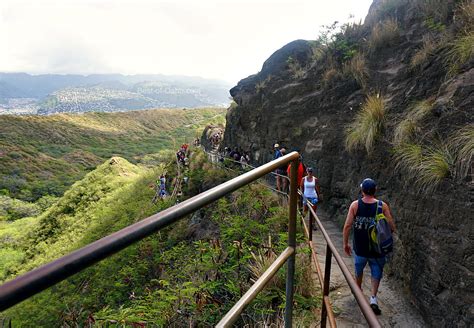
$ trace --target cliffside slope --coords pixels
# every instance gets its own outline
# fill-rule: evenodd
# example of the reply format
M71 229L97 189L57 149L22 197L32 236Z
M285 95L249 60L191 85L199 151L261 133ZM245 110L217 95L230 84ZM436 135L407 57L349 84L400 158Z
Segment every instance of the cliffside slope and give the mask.
M465 326L474 321L474 279L473 243L474 229L471 221L474 195L472 172L474 113L473 3L465 1L437 1L375 0L364 23L330 27L317 41L298 40L290 43L273 54L264 64L260 72L240 81L231 91L235 104L228 109L224 145L250 151L254 162L260 164L272 159L271 147L276 141L289 149L300 149L306 162L316 163L326 201L324 205L337 221L342 222L351 199L357 197L358 185L362 179L369 176L378 181L380 198L390 202L398 225L397 249L390 271L400 281L428 322L441 326Z

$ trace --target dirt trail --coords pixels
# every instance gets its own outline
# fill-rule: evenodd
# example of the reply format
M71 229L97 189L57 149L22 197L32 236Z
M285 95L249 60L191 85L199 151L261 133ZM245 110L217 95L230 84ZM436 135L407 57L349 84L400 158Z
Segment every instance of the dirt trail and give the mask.
M396 289L390 280L390 277L385 276L382 280L378 294L378 302L383 314L378 317L383 327L411 328L424 327L428 327L416 310L410 303L407 298L401 291ZM331 269L331 276L330 293L333 306L339 313L336 317L338 327L368 327L365 319L357 304L355 298L353 297L342 273L333 257ZM318 210L318 215L334 244L338 249L350 271L353 272L353 262L352 258L345 255L342 249L342 231L335 223L327 219L326 215ZM318 260L324 273L324 267L326 244L322 235L319 231L313 231L313 242L318 253ZM366 296L370 296L370 271L367 265L364 275L363 289Z

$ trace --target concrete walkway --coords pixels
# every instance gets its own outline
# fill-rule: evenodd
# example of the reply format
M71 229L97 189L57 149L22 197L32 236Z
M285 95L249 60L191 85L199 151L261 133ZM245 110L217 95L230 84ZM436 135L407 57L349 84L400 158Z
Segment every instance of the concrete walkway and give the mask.
M378 318L383 327L411 328L424 327L428 327L404 294L400 290L395 288L389 277L385 276L382 280L378 294L378 302L381 309L382 313ZM331 270L330 296L336 315L336 319L338 327L368 327L363 315L358 306L342 273L333 256ZM327 219L326 215L318 210L318 216L334 244L343 258L350 271L354 273L353 259L345 255L342 248L342 230L333 222ZM318 253L318 260L320 264L322 272L324 273L326 246L324 238L320 231L313 231L313 242ZM367 265L364 273L363 290L366 296L370 297L370 271Z

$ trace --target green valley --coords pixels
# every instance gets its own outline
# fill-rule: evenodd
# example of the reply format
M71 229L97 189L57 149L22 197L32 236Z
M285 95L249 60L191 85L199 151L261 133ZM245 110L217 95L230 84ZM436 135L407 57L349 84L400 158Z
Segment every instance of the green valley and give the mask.
M81 115L65 114L46 116L20 116L4 115L0 116L0 194L28 201L34 201L46 195L61 196L67 188L101 163L112 156L121 156L133 163L156 163L161 151L175 149L179 143L191 142L207 123L223 123L226 109L201 109L171 110L162 109L117 113L86 113Z

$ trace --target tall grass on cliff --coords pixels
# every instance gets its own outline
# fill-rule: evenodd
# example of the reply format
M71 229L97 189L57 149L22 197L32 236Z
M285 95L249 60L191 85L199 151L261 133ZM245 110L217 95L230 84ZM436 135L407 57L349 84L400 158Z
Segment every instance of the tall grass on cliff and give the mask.
M433 38L429 36L424 36L422 46L416 51L412 58L410 62L410 68L415 69L421 66L426 63L433 54L437 47L437 43L436 42Z
M446 145L440 145L424 148L420 145L412 143L405 143L394 148L394 159L396 163L396 168L404 173L407 183L413 182L416 187L421 191L429 191L435 189L442 180L451 176L454 160L452 154Z
M349 62L345 63L343 67L344 74L349 76L353 78L361 87L365 88L367 80L369 76L369 71L367 67L365 58L363 54L358 53L352 57Z
M302 67L298 60L290 56L286 61L288 69L294 79L298 79L304 77L306 72L304 68L305 67Z
M397 20L393 18L388 18L383 21L376 24L372 29L370 37L368 41L369 52L372 53L384 47L387 47L392 45L398 40L399 36L399 26Z
M414 134L421 130L421 123L424 118L431 112L433 106L432 101L428 100L424 100L416 103L410 108L408 112L405 116L396 126L394 132L394 136L393 140L394 144L398 145L409 142Z
M449 50L447 58L448 71L449 75L453 75L457 73L462 66L474 58L474 31L471 31L459 36L449 43L450 50Z
M417 4L416 8L427 18L431 19L439 23L445 23L450 13L449 1L443 0L416 0L415 3Z
M351 151L364 147L368 154L371 152L377 139L382 133L385 120L385 102L384 98L378 95L369 95L367 98L360 111L356 115L354 120L346 129L346 150Z
M447 43L449 50L445 59L446 64L448 71L448 76L454 76L462 67L464 65L474 59L474 3L470 0L460 1L454 12L454 23L456 34L453 40Z
M450 143L452 146L455 152L457 176L460 178L466 177L472 169L474 156L474 123L462 128L456 132L451 139Z

